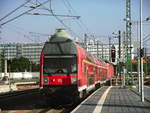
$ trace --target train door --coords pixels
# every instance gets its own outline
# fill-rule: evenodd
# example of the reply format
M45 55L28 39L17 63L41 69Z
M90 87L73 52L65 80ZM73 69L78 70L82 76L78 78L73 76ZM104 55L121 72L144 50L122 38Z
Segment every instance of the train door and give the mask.
M88 76L87 74L88 80L88 86L93 85L95 81L94 82L95 76L95 69L93 65L89 65L88 68Z
M87 78L88 80L87 74L88 76L88 70L87 72L88 68L88 64L87 64L84 62L82 62L82 67L83 65L82 69L83 75L84 84L87 85L88 83Z

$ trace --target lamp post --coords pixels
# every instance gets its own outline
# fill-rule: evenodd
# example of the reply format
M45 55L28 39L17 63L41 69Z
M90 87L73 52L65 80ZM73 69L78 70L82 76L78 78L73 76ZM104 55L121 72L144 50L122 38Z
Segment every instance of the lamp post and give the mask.
M140 78L142 77L140 77L141 73L140 75L141 71L140 70L140 52L142 48L138 47L140 48L138 50L137 48L138 54L138 92L141 93L141 82ZM140 24L142 24L142 25L146 22L150 20L150 17L145 18L147 19L142 20L142 17L140 21L130 21L132 25L135 25L136 23L137 27L137 41L139 36L139 34L138 36L139 30L139 29L138 29ZM144 43L145 42L150 39L150 38L148 38L150 35L149 33L145 38L141 39ZM127 21L127 19L122 19L125 21ZM139 46L142 44L140 42ZM141 31L142 30L140 30L140 31Z
M96 45L97 43L97 58L99 58L99 42L98 39Z
M87 49L87 34L84 34L84 45L86 51Z
M109 37L109 60L111 63L111 37Z
M140 0L140 77L141 87L140 85L141 89L141 101L144 102L144 87L143 74L143 55L141 55L142 51L141 51L143 47L143 39L142 41L143 37L142 38L143 34L142 23L142 7L143 3L142 5L142 0Z
M30 72L32 72L32 66L31 55L30 58Z

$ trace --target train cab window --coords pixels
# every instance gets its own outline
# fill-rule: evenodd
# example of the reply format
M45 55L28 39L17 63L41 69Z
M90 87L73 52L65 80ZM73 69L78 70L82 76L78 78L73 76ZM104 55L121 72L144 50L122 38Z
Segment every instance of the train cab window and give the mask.
M44 74L54 75L56 74L60 75L59 74L77 73L77 62L76 57L72 57L74 58L45 58L44 61Z
M50 54L48 55L53 54L60 54L58 55L67 54L77 54L76 48L74 43L73 45L73 43L69 41L69 42L58 43L56 42L49 42L44 45L44 54Z
M72 72L75 73L73 72L77 73L77 64L72 64L71 67L71 72Z

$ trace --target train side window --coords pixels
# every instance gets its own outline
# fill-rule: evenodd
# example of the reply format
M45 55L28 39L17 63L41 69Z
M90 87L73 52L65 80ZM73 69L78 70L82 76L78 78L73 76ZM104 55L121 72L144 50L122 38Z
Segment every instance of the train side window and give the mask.
M86 69L86 64L84 64L84 73L86 73L87 67Z
M100 76L100 68L98 71L98 75Z
M93 67L93 71L95 75L96 73L96 67Z
M84 62L83 65L82 72L86 73L86 68L87 70L86 65Z
M98 68L96 66L95 70L96 76L98 73Z
M98 74L100 77L100 69L98 69Z

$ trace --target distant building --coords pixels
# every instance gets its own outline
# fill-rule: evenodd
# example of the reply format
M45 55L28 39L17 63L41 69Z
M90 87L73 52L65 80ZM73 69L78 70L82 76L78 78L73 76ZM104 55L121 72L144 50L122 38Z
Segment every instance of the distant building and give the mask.
M0 51L1 53L4 52L5 58L9 60L14 58L18 58L22 56L29 59L29 60L35 62L33 63L39 64L40 58L40 54L44 44L42 43L30 43L26 44L20 43L9 43L5 44L0 44Z
M111 50L112 44L109 45L110 44L104 44L96 40L88 40L86 43L85 48L86 46L87 51L94 55L94 56L102 59L105 60L111 61ZM118 53L119 49L119 45L115 43L116 44L113 44L115 47L116 52L116 56L114 64L118 64L116 63L120 61L118 61L119 59L119 53L118 55L119 51ZM125 62L125 60L123 56L126 54L126 51L122 44L121 45L121 56L120 60L121 62ZM132 59L133 59L135 55L134 51L135 53L135 49L132 44L132 49L131 53Z
M18 58L22 56L29 59L31 61L36 62L34 63L39 64L40 58L40 54L42 49L44 45L44 43L30 43L26 44L22 43L9 43L5 44L0 44L0 52L4 52L5 58L9 60L9 59ZM106 60L111 60L111 55L110 57L111 53L110 48L113 46L108 44L103 44L99 42L96 40L88 40L85 46L82 42L82 44L87 50L89 52L96 57ZM114 64L116 64L118 61L119 56L118 53L118 44L114 44L116 51L116 60ZM121 61L124 61L123 56L125 53L125 52L122 46L121 47ZM135 50L136 49L132 48L132 59L134 58L135 54L133 54Z

